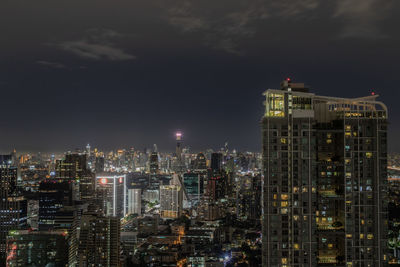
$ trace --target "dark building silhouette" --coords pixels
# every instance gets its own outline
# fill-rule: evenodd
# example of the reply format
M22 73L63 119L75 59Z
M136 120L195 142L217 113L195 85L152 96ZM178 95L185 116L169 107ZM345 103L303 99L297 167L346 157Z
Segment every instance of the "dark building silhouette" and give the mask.
M40 183L39 188L39 230L48 230L54 228L56 216L58 211L65 206L69 206L73 205L73 188L74 184L73 182L56 180L45 180Z

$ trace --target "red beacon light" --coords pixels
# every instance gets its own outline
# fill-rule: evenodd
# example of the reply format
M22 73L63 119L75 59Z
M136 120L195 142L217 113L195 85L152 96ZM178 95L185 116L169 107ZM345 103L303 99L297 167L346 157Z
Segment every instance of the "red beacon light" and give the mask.
M372 90L371 95L374 96L375 94L374 90L373 92Z

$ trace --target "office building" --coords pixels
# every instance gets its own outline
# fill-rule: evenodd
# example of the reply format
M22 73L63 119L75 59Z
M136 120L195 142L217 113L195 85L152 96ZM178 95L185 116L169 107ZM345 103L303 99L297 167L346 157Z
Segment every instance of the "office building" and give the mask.
M74 153L72 154L66 154L64 160L56 160L56 179L59 179L63 181L68 181L75 182L76 186L74 194L74 199L79 200L84 200L89 201L93 199L95 185L94 184L94 176L91 172L87 167L87 154Z
M111 173L101 173L96 175L96 191L98 199L101 203L101 207L104 213L108 216L115 216L122 217L126 215L127 209L127 194L126 179L126 175L115 174Z
M199 173L205 173L207 170L207 160L204 154L202 153L198 153L194 162L193 171Z
M74 183L72 182L56 180L52 180L48 179L41 182L39 186L39 230L49 230L54 228L56 215L59 210L65 206L69 206L73 205L73 199Z
M303 84L292 83L289 79L281 83L281 90L270 89L265 92L266 100L265 104L266 108L262 123L264 176L263 189L263 266L387 266L389 257L387 247L387 205L386 200L387 184L387 107L377 100L377 94L356 99L319 96L309 92Z
M160 188L160 210L161 218L177 218L181 216L182 215L183 203L183 191L181 186L177 185L161 185Z
M189 202L191 202L192 206L200 202L200 198L201 198L204 192L203 177L204 176L198 173L185 173L183 176L183 183L186 190Z

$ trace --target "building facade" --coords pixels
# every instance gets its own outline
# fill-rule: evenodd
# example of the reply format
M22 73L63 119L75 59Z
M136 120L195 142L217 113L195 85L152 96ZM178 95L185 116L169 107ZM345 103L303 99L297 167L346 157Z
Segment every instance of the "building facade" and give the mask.
M160 188L160 212L161 218L177 218L181 216L182 215L183 205L183 190L181 186L177 185L161 185Z
M16 230L11 231L7 239L7 266L12 267L37 266L54 266L59 267L72 266L74 265L69 265L69 251L70 247L68 244L68 232L64 231L41 231Z
M138 214L139 216L142 214L141 209L142 208L141 201L141 197L142 197L141 193L141 189L129 189L128 192L128 214Z
M114 173L102 173L96 175L96 192L98 200L103 211L107 216L115 216L122 217L126 215L127 211L127 196L126 175L121 175Z
M6 239L9 231L12 230L19 229L27 225L27 201L21 194L18 189L17 178L17 167L13 164L12 155L0 155L0 266L5 265L6 253Z
M94 213L89 215L89 213L82 216L79 239L78 260L78 267L99 266L110 267L119 266L120 260L120 220L116 217L105 217Z
M285 80L281 85L281 90L270 89L266 91L265 113L262 122L264 179L263 184L263 266L384 266L388 265L387 230L386 168L387 164L387 107L376 99L377 95L351 99L319 96L308 92L304 85Z

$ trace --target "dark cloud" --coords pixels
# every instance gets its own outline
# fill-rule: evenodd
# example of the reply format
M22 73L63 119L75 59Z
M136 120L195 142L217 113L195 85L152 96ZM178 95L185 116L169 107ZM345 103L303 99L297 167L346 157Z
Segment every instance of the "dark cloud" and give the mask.
M339 0L333 15L334 19L344 20L344 27L340 33L340 37L352 37L375 38L389 37L384 35L378 25L390 12L394 6L395 2L391 0L384 1L376 0Z
M95 60L101 60L120 61L131 60L136 59L136 56L130 54L117 47L114 43L114 39L123 37L123 35L115 31L107 29L91 29L87 31L87 35L83 39L75 41L66 41L59 44L59 47L66 51L74 54L80 57Z

